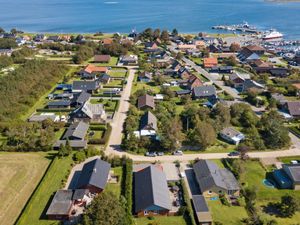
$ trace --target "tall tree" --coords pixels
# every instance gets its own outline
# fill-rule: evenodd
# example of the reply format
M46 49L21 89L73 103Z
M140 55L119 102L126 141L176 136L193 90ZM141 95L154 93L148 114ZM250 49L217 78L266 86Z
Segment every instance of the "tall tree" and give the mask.
M184 138L184 134L182 132L182 124L179 118L178 117L174 117L174 118L168 120L164 125L162 129L161 141L164 148L168 149L172 151L176 150L181 147L182 142Z
M286 195L281 197L280 210L282 216L285 217L291 217L295 214L298 209L298 204L297 200L293 197L289 195Z
M194 129L191 133L190 137L191 141L195 143L195 145L199 146L200 148L204 150L208 147L214 144L216 140L216 134L215 130L211 124L207 122L203 121L198 121Z
M105 191L97 196L88 207L85 214L83 216L82 221L82 225L127 225L125 221L126 221L125 216L125 211L122 207L119 201L115 196L113 193Z
M284 122L282 118L278 113L278 112L274 110L272 111L264 114L261 119L261 126L262 134L266 147L273 149L283 148L284 147L289 146L290 142L290 139L288 129L284 126Z

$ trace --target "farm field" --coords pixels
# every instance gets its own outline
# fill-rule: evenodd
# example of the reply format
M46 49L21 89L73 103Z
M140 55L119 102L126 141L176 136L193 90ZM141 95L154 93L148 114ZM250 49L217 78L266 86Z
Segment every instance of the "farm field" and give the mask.
M0 197L1 201L0 210L0 220L2 225L9 225L14 224L15 221L42 177L51 161L49 153L0 153Z
M55 225L61 223L58 221L48 220L45 214L55 192L59 189L63 187L63 183L62 180L65 180L69 174L71 167L72 162L73 164L72 155L62 158L55 158L43 179L35 192L26 207L16 224L19 225Z

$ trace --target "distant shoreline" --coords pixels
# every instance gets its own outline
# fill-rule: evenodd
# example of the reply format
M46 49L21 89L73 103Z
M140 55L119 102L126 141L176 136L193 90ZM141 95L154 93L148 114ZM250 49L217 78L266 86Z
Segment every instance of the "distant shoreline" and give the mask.
M299 2L300 4L300 0L266 0L264 1L271 2L282 3L286 3Z

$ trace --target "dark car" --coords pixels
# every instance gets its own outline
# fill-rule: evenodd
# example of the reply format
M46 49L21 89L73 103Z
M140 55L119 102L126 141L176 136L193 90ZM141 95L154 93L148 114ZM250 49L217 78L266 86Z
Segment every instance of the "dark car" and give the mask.
M237 151L233 151L229 153L228 156L239 156L240 154L241 153Z

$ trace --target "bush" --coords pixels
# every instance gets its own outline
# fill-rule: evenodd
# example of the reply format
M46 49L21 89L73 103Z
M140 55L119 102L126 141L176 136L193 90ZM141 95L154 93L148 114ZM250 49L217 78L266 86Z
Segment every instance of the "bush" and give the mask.
M85 152L81 151L78 152L77 152L73 155L73 159L74 161L79 163L84 161L86 158Z
M183 179L181 179L180 182L183 192L183 195L184 205L186 208L186 209L183 215L187 223L188 224L192 225L196 225L196 221L194 215L192 206L191 201L188 194L188 191Z

